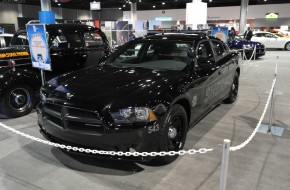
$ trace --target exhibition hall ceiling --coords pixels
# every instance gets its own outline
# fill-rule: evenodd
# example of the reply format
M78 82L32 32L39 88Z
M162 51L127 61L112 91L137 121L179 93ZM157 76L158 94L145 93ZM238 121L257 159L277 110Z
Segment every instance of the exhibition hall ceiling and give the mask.
M95 0L101 2L101 8L118 8L126 11L130 10L130 2L134 1L137 2L137 10L150 10L154 9L163 10L177 8L185 8L187 3L192 2L192 0ZM94 0L52 0L52 6L57 7L69 8L78 9L83 9L90 10L90 3ZM202 0L202 2L208 3L208 7L234 6L238 6L241 4L241 0ZM290 0L249 0L250 5L273 4L286 3L290 3ZM17 3L35 5L40 5L40 0L0 0L0 2L7 3Z

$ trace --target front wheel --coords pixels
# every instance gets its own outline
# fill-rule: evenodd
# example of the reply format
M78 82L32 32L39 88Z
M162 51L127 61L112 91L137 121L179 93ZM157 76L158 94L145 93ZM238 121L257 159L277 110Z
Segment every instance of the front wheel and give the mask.
M159 143L159 151L177 151L181 150L184 146L185 141L188 127L188 121L186 112L182 105L176 104L171 108L162 121L160 125L161 126L160 135L161 135ZM156 160L163 164L168 164L172 162L177 159L178 155L173 155L175 156L164 156L156 157Z
M223 101L226 103L234 103L236 100L238 95L239 83L239 76L238 72L235 72L233 83L232 82L231 88L229 94L229 96Z
M1 112L8 116L13 118L18 117L20 117L26 115L31 112L32 109L35 104L36 100L35 94L32 88L26 85L18 85L9 89L5 94L1 102Z
M287 42L285 46L285 50L290 51L290 42Z

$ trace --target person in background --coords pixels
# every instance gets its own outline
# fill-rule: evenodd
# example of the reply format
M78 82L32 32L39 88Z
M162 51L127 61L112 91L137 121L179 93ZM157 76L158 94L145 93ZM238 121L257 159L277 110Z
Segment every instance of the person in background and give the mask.
M244 38L249 41L250 41L253 35L253 32L252 32L250 27L249 26L247 30L244 34Z
M229 31L229 40L232 41L235 39L236 32L234 28L235 27L231 27L231 29Z

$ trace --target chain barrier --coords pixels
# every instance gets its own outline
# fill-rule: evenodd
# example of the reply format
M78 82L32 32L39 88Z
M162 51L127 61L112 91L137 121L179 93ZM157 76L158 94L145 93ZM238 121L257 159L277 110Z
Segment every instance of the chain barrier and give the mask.
M276 65L274 77L271 88L266 104L259 121L256 126L254 130L248 139L239 145L231 147L230 146L230 151L234 151L242 149L244 147L251 141L258 131L259 127L261 124L265 116L267 110L270 103L270 102L273 92L276 82L277 71L278 67L278 63L276 61Z
M199 154L203 154L214 151L214 148L206 149L208 148L192 149L188 150L172 151L167 152L163 151L159 152L125 152L117 151L119 152L113 151L106 151L93 149L89 149L77 147L69 146L63 144L55 143L35 137L22 132L6 125L0 122L0 126L12 132L31 140L35 141L51 146L58 148L59 148L70 151L71 150L76 152L87 153L98 154L102 155L115 156L134 156L136 157L141 156L145 157L146 156L169 156L180 155L184 155L188 154L191 155L199 153Z
M243 47L243 59L247 60L245 61L250 61L254 58L252 57L257 57L253 55L257 54L256 53L256 46L255 44L253 51L253 52L250 58L248 60L246 55L245 52L246 49L250 49L252 48L247 48Z

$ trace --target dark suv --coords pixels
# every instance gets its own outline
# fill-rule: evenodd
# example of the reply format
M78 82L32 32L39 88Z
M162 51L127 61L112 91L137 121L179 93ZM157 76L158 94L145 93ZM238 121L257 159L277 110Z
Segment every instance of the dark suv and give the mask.
M14 35L11 41L10 47L0 49L0 111L10 117L18 117L28 114L32 109L37 101L39 89L41 85L40 72L38 69L32 68L31 60L28 43L26 30L19 30ZM76 24L54 24L50 25L46 25L46 29L49 35L49 40L50 54L52 66L52 71L45 72L47 79L49 79L64 73L79 69L89 65L97 64L103 56L109 53L110 48L105 34L99 29L91 26Z
M216 38L196 35L174 34L170 35L158 35L137 39L127 43L119 48L106 59L102 64L54 78L41 88L41 102L37 108L38 120L42 134L52 141L80 147L111 151L134 152L177 151L183 148L188 130L192 127L219 103L223 101L232 103L237 99L238 91L240 70L238 53L231 52L226 44ZM172 162L177 156L166 156L157 158L164 163ZM138 159L127 157L122 157L126 159Z

